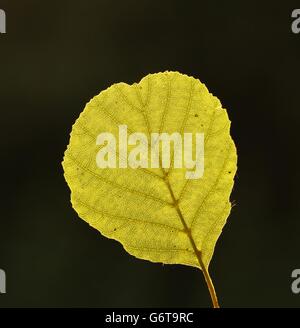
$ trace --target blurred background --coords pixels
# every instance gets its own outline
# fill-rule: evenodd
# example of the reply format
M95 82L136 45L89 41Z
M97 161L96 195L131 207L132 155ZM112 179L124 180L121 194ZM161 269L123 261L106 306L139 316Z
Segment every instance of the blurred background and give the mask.
M300 307L300 296L291 292L291 272L300 266L299 173L300 35L291 32L291 11L299 7L299 1L276 2L272 1L183 1L157 0L22 1L0 0L0 8L7 12L7 34L0 34L1 186L0 247L0 268L7 272L7 294L0 294L0 307L208 307L211 303L201 272L194 268L178 265L170 266L139 260L127 254L119 243L105 238L79 218L71 206L69 189L64 180L61 163L72 125L90 98L115 82L137 83L146 74L168 70L176 70L199 78L222 102L232 120L232 134L238 149L238 171L231 199L236 203L216 247L210 270L222 307Z

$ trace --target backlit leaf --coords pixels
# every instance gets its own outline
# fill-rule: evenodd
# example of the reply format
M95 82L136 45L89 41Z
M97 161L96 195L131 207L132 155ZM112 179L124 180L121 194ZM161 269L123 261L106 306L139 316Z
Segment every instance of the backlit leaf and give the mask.
M198 80L174 71L148 75L137 84L129 85L122 83L115 84L95 97L88 103L73 127L70 140L63 162L65 178L71 190L71 202L79 216L107 237L121 242L127 252L141 259L169 264L182 264L201 268L200 258L207 269L217 241L231 209L229 198L233 185L237 159L235 146L230 136L230 123L226 110L222 108L220 101ZM127 125L128 133L141 132L148 136L153 132L182 133L204 133L204 175L198 179L187 179L185 175L187 168L175 168L171 165L169 169L155 168L99 168L96 163L96 155L100 148L96 143L97 136L103 132L109 132L118 137L118 129L119 125Z

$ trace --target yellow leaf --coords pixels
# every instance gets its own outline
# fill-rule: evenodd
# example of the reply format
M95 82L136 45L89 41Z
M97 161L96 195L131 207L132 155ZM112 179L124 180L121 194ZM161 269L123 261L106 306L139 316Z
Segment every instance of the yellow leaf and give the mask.
M95 97L88 103L73 127L69 144L65 154L63 164L66 180L71 190L71 202L79 216L107 237L121 242L127 252L141 259L169 264L182 264L197 267L203 270L206 279L210 279L207 270L217 241L231 209L229 198L233 185L237 159L235 146L230 135L230 121L219 100L211 94L199 80L176 72L166 72L148 75L137 84L129 85L122 83L115 84ZM98 168L95 158L101 147L96 144L97 136L103 132L112 133L118 141L119 127L126 125L128 135L137 132L142 133L150 139L152 133L179 133L183 138L185 133L204 133L204 172L202 177L197 179L186 179L187 167L175 168L172 160L170 168L132 167L120 168L120 163L127 163L125 154L116 147L117 168ZM148 146L149 158L153 147L149 142ZM128 145L128 153L132 150L133 146ZM174 160L174 148L170 158ZM110 145L110 150L115 149Z

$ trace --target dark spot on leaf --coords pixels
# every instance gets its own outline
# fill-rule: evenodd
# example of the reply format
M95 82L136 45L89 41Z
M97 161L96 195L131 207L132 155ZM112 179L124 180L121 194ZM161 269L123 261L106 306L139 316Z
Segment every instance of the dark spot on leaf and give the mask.
M198 117L198 114L193 115L196 117Z

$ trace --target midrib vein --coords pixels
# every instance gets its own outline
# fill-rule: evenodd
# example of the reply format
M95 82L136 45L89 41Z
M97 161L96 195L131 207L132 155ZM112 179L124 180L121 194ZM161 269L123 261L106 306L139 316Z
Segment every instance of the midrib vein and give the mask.
M164 174L164 180L167 186L171 196L173 204L174 209L175 208L178 215L184 228L184 232L186 233L188 237L192 247L201 269L204 275L205 279L212 301L214 307L217 308L219 307L218 301L213 283L210 276L208 271L205 266L202 259L201 252L197 247L194 239L192 235L191 229L187 224L180 209L178 200L175 196L168 177L168 173L162 168L162 170Z

